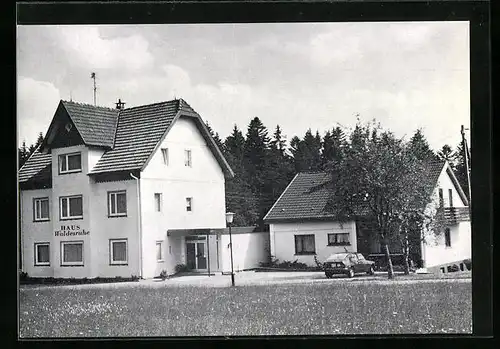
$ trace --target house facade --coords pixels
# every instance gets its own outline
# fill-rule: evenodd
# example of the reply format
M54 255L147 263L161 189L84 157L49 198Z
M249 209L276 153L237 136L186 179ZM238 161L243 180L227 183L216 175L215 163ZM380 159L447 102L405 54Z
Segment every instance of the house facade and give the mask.
M320 186L329 180L329 174L322 172L299 173L295 176L264 218L270 229L270 237L271 255L279 260L297 261L315 266L315 259L322 263L331 254L339 252L360 252L367 256L382 253L381 246L373 231L375 227L367 218L366 212L358 212L351 221L341 222L333 215L325 209L329 195L328 189ZM410 258L420 267L432 268L449 263L471 258L471 228L467 199L448 163L444 161L430 163L429 172L433 185L427 210L434 215L439 214L442 221L442 231L437 232L425 230L411 233L409 238ZM388 241L391 253L401 253L402 247L400 241Z
M173 275L177 264L184 264L194 271L205 272L228 270L229 251L225 244L227 233L225 218L225 179L234 175L199 115L183 99L171 101L130 108L113 109L65 101L60 102L46 135L44 143L37 149L19 171L20 207L20 222L22 269L31 277L80 278L134 276L149 278L157 276L164 270Z

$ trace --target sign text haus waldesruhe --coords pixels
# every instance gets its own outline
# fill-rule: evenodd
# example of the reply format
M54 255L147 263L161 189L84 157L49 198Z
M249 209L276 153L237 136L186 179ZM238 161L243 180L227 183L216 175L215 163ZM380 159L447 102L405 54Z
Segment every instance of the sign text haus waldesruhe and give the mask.
M55 237L56 236L76 236L87 235L91 232L90 231L83 229L80 228L80 225L61 225L60 230L54 232Z

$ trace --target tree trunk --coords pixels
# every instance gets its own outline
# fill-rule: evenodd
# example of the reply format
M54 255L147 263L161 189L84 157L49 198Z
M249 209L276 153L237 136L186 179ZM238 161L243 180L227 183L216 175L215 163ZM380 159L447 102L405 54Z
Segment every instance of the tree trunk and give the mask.
M394 274L393 267L391 259L388 245L386 241L385 240L383 244L383 248L387 261L387 267L388 275L388 279L392 279L394 278Z
M403 247L404 267L404 273L405 275L409 275L409 246L408 235L408 231L405 229L403 232Z

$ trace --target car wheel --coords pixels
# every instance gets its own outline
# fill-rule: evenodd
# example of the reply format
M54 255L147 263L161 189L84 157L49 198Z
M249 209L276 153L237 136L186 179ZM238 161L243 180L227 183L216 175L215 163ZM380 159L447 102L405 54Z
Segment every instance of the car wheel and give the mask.
M333 276L333 274L331 273L325 273L326 277L328 278L332 278Z
M366 273L369 275L374 275L374 267L372 266L370 266L369 271Z
M347 276L350 278L354 277L354 271L351 267L348 271Z

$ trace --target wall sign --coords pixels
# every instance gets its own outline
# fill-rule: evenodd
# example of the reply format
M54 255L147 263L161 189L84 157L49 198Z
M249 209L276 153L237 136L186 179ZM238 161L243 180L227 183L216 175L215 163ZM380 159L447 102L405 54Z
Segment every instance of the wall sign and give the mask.
M84 229L81 229L79 225L61 225L61 229L59 231L55 231L55 236L74 236L89 235L90 233L91 232Z

